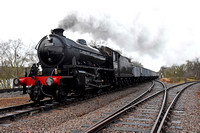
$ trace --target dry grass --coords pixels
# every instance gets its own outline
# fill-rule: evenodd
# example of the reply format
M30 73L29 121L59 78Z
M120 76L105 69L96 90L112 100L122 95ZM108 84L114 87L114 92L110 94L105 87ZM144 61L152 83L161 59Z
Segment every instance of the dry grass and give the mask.
M193 78L189 78L179 77L174 77L170 78L164 78L160 79L160 81L170 84L175 84L187 82L192 81L197 81Z

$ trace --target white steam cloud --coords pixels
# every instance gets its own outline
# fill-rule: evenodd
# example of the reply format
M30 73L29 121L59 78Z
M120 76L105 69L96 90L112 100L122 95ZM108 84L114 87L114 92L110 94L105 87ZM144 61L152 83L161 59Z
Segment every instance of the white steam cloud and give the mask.
M91 14L87 16L83 14L76 12L71 12L59 23L59 27L64 29L68 31L77 32L81 34L83 34L87 33L91 35L93 39L98 40L103 40L107 41L109 40L127 52L133 52L138 51L136 52L140 55L148 55L154 58L158 56L161 51L162 53L162 49L164 45L164 30L162 27L157 29L156 31L151 31L143 25L140 24L137 18L136 17L130 25L122 23L120 23L116 20L110 16L103 14L93 15Z

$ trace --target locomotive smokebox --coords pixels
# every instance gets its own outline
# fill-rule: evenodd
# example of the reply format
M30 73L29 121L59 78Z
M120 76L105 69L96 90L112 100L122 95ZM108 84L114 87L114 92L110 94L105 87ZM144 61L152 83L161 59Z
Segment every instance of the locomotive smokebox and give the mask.
M62 36L63 36L64 29L60 28L55 28L57 29L53 29L51 32L52 34L56 34Z

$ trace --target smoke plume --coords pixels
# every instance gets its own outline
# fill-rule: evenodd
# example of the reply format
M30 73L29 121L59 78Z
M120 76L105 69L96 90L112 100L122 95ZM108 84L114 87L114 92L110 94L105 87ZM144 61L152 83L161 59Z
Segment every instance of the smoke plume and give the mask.
M93 15L91 14L87 16L83 14L76 12L72 12L66 16L59 24L59 27L69 31L76 32L83 34L87 33L91 35L95 40L102 40L106 41L110 40L115 44L122 48L127 52L132 52L137 51L138 55L142 55L146 54L152 57L157 57L162 48L164 42L163 35L164 31L161 27L155 31L151 32L148 28L141 24L140 23L137 18L133 20L134 21L129 24L119 23L119 22L110 16L103 14Z

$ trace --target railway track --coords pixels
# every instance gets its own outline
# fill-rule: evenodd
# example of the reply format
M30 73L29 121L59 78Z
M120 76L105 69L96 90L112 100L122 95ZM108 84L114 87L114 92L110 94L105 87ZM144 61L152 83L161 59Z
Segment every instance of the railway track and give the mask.
M14 120L22 116L35 114L36 113L44 111L48 111L48 110L60 107L66 105L72 104L76 102L85 100L96 97L97 96L105 94L112 93L114 91L120 91L122 88L121 89L113 90L107 92L103 92L93 95L95 94L91 94L84 96L86 97L70 97L63 103L59 103L54 101L50 99L41 101L39 104L32 103L28 103L20 105L7 107L3 108L0 108L0 124L3 124L4 122L4 120ZM153 83L152 85L154 85Z
M182 94L185 90L186 89L190 87L195 84L200 83L198 82L194 82L196 83L192 83L186 86L180 90L174 90L175 92L174 94L173 90L170 94L169 92L169 97L168 95L170 101L163 116L162 121L161 121L157 131L157 133L164 132L181 132L183 128L182 126L181 117L186 114L184 114L184 109L185 97L182 97L181 100L179 100Z
M54 107L55 106L59 104L55 102L54 102L51 100L42 100L40 104L30 103L14 106L7 107L3 108L0 108L0 123L3 123L4 120L12 119L11 120L15 119L20 116L25 115L27 115L35 113L42 111L47 110Z
M143 99L138 101L136 98L136 102L133 102L126 105L122 108L118 110L102 120L98 122L85 131L89 133L102 131L105 132L149 132L153 133L158 131L159 133L162 129L166 129L162 127L160 127L161 123L166 123L165 119L162 121L163 118L167 117L167 115L165 116L163 115L165 111L168 106L170 107L171 106L166 103L169 103L169 98L167 98L167 93L172 92L170 94L174 94L171 90L175 89L176 91L176 88L182 85L188 84L190 84L185 87L187 88L192 85L197 83L198 82L192 83L184 83L172 86L173 87L166 88L166 86L161 82L160 81L161 85L162 83L163 89L159 90L155 89L148 94L149 95L143 96L139 96L140 98L143 97Z
M85 98L75 98L73 97L66 99L67 100L63 103L59 103L51 99L43 100L36 104L37 103L31 102L33 103L28 103L20 105L7 107L3 108L0 108L0 124L3 124L4 122L4 120L14 120L21 117L21 116L32 115L36 113L38 113L44 111L48 111L52 109L59 108L57 107L62 107L66 105L72 104L76 102L85 100L91 98L93 96Z

